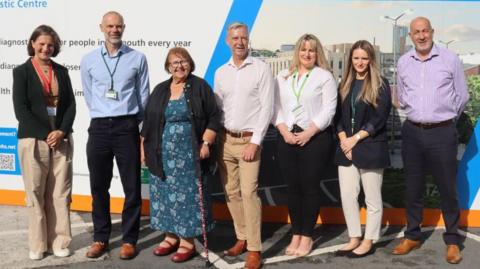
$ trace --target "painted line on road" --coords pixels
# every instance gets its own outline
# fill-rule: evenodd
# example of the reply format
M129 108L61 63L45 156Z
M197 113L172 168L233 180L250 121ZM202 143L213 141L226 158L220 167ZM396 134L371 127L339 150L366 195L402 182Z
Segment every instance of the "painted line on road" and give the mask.
M212 252L209 249L209 260L213 265L214 266L220 269L233 269L234 267L230 264L224 260L218 255L216 253ZM204 259L206 256L205 252L203 251L200 254Z
M333 178L335 179L329 179L323 180L320 182L320 186L323 191L330 200L334 202L338 202L338 200L330 193L325 184L325 182L337 181L339 179Z
M459 230L459 233L466 237L470 239L472 239L478 242L480 242L480 236L478 235L467 232L468 231Z
M315 249L306 257L311 257L328 253L332 253L337 250L341 249L341 248L347 244L344 243ZM287 255L283 255L281 256L277 256L265 259L263 261L264 264L272 264L292 260L299 259L300 257L291 256ZM387 236L384 236L380 239L374 242L377 243L387 241L398 238L402 238L404 235L404 231L399 232L399 233ZM229 268L243 268L246 262L237 262L239 263L231 264ZM443 227L427 227L422 229L422 232L430 231L439 229L443 229ZM472 235L477 238L476 240L480 242L480 236ZM468 237L473 239L471 236L467 236Z
M12 230L4 231L0 232L0 236L14 235L17 234L28 233L28 229L19 229L17 230ZM81 223L75 223L71 225L72 230L73 229L84 228L93 226L93 222L85 222ZM112 219L112 224L116 224L121 222L121 219L114 219L113 221ZM141 217L141 220L145 220L150 219L150 217Z
M264 190L268 204L272 206L275 206L276 204L273 198L270 188L267 188Z

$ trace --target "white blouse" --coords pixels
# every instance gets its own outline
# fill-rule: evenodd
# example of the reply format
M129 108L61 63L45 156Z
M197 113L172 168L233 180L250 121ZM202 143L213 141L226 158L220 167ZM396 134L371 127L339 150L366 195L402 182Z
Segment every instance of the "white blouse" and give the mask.
M290 130L295 124L306 130L312 122L319 130L325 130L332 122L336 112L337 100L337 84L332 74L328 71L316 66L308 74L308 72L297 78L298 74L294 73L286 78L289 72L288 70L281 71L277 77L275 91L275 108L272 123L276 126L284 122ZM299 92L298 101L296 96Z

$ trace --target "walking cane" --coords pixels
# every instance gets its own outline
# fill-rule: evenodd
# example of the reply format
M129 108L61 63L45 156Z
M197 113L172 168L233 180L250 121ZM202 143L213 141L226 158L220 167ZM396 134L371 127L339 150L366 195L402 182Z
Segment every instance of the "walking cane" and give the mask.
M202 178L201 171L200 174L198 183L198 187L200 199L201 222L203 239L204 240L203 244L205 251L205 260L206 258L205 265L206 267L210 267L213 265L212 264L209 260L208 244L206 228L206 218L205 213L204 196Z

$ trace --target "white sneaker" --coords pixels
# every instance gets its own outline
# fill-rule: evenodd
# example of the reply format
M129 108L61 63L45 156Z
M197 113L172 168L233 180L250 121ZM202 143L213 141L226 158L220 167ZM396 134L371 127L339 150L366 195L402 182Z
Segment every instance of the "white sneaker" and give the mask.
M40 260L44 258L44 254L43 252L39 253L38 253L31 251L29 253L29 258L32 260Z
M63 248L61 249L53 249L53 254L57 257L65 257L70 256L71 253L69 249L67 248Z

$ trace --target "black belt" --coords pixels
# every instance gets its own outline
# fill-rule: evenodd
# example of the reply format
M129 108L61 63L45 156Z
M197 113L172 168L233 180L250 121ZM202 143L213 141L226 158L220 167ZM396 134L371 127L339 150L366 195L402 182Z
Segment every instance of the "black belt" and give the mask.
M135 118L136 120L137 116L138 115L125 115L121 116L115 116L109 117L93 118L92 121L101 121L110 120L108 121L117 120L125 120Z
M450 124L454 122L454 120L452 119L448 119L450 120L447 120L435 123L422 123L414 122L410 120L407 121L411 123L411 124L423 129L430 129L445 126Z

